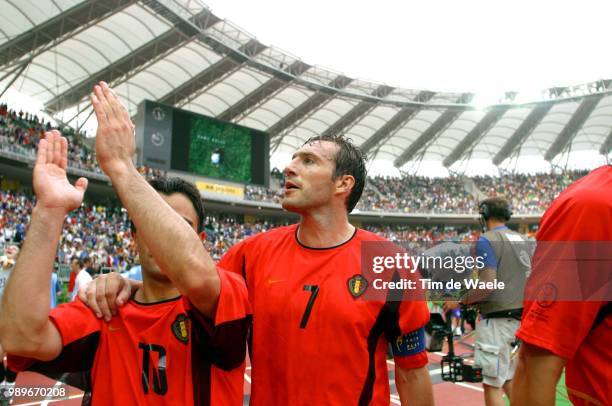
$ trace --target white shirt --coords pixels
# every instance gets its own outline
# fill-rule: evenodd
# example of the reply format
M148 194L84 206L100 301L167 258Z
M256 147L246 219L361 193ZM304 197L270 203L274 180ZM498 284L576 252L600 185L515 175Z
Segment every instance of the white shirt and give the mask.
M79 287L87 284L93 280L93 279L88 272L84 269L82 269L77 275L75 282L74 288L71 297L71 301L75 301L74 300L78 293Z

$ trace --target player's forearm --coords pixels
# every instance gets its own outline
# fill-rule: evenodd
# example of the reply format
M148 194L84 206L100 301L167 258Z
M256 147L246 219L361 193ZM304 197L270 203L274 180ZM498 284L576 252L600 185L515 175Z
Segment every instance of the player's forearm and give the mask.
M428 371L426 367L410 369L406 369L396 366L395 371L395 381L402 405L419 406L433 406L434 404L432 385L431 379Z
M182 293L186 295L200 308L199 304L205 307L214 308L217 300L220 288L220 283L215 264L207 252L198 236L187 222L174 210L168 205L137 171L133 165L127 165L125 169L111 175L112 183L135 226L137 231L147 246L162 271Z
M555 390L565 364L565 360L543 349L526 343L522 343L519 355L519 363L513 380L512 401L513 405L524 406L553 406L555 403Z
M22 249L3 295L2 311L0 315L0 341L6 352L17 354L31 353L36 352L44 338L44 331L48 327L50 307L50 291L51 275L57 247L66 212L63 208L53 209L35 207L32 216L25 242Z

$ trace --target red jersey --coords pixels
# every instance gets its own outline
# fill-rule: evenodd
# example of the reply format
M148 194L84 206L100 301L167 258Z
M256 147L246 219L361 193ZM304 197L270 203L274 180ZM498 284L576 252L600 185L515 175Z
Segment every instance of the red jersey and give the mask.
M610 405L612 390L612 349L610 345L612 338L612 317L607 317L595 324L596 317L606 303L599 301L545 301L525 301L522 324L516 336L531 344L546 349L567 360L566 371L566 384L571 401L577 405L590 405L595 404ZM536 237L538 241L612 241L612 166L608 165L594 170L588 175L574 183L557 198L543 216L539 232Z
M246 338L250 323L250 309L244 282L240 276L220 270L221 291L214 322L207 319L183 296L161 302L144 304L132 300L118 310L118 314L107 323L98 318L80 301L62 305L51 311L50 318L60 332L64 349L58 358L49 362L57 364L55 368L43 362L35 362L16 357L10 360L13 367L58 372L71 372L91 369L92 404L100 405L242 405Z
M297 240L297 225L274 229L247 239L230 249L220 261L219 267L244 274L253 310L253 331L251 339L252 386L251 400L253 405L332 405L363 404L386 405L390 402L387 356L389 342L399 346L406 337L406 342L414 343L422 341L422 328L430 317L425 302L409 301L400 302L366 301L356 295L365 285L355 285L361 271L361 246L364 241L384 241L380 236L358 229L350 240L336 247L319 249L306 247ZM396 364L405 368L422 367L428 363L423 344L413 351L395 357Z

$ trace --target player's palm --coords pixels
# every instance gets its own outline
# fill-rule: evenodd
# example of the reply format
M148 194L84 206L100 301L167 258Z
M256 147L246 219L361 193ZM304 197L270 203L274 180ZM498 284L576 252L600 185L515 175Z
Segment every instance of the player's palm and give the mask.
M69 183L66 172L67 158L67 142L65 138L61 137L58 131L47 132L44 139L40 140L36 164L34 168L34 176L33 183L39 205L46 208L64 208L67 212L76 208L81 204L87 184L87 180L83 178L78 179L74 186Z
M113 91L109 88L107 83L101 81L99 85L94 86L94 93L91 97L92 103L98 122L98 127L96 137L96 154L98 162L105 173L111 177L116 171L120 171L130 164L135 151L134 126L128 113Z

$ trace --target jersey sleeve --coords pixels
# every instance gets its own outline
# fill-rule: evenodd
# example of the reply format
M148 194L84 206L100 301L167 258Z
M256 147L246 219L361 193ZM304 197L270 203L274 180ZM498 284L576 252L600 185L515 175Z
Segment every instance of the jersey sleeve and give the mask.
M422 301L418 301L407 300L399 303L397 321L397 325L391 328L388 332L387 337L391 345L395 363L398 366L405 369L410 369L422 367L428 363L428 359L425 348L425 332L424 328L429 320L429 311L426 302Z
M229 272L222 268L218 268L218 272L221 280L221 290L215 316L215 327L231 321L246 318L251 314L251 309L248 297L246 285L242 276L233 272Z
M209 348L210 352L206 356L212 358L212 363L221 368L227 370L233 369L241 365L244 361L246 353L246 342L251 323L251 309L248 299L247 290L242 276L233 272L229 272L221 268L217 268L221 283L221 288L214 320L211 320L198 311L196 307L185 297L186 307L188 308L194 324L194 331L196 335L196 340Z
M13 356L9 356L9 367L17 371L30 370L42 372L71 372L87 370L91 368L99 339L99 335L102 321L96 318L92 311L78 299L73 302L62 304L50 311L49 320L55 325L61 337L63 348L59 356L51 361L41 362L30 358Z
M582 343L591 330L598 312L602 306L601 302L558 301L549 303L532 301L526 304L521 323L517 336L525 342L547 350L567 360L572 359Z
M70 303L60 305L51 311L49 317L58 330L61 336L63 345L65 346L78 340L100 331L102 321L95 316L92 310L87 307L79 298Z

